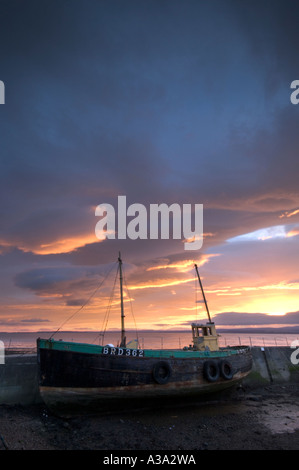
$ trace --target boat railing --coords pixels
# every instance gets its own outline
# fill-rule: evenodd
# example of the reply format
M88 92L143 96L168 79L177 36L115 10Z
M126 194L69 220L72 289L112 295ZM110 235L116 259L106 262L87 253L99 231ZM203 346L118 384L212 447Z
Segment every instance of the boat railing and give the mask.
M238 347L242 346L255 347L291 346L292 342L299 339L298 335L291 334L289 335L278 335L272 334L256 335L220 334L218 337L219 348L232 347ZM169 349L184 349L182 348L192 349L193 346L190 340L190 333L179 336L179 334L174 338L167 335L151 335L146 337L140 336L138 342L140 348L144 349L148 348Z

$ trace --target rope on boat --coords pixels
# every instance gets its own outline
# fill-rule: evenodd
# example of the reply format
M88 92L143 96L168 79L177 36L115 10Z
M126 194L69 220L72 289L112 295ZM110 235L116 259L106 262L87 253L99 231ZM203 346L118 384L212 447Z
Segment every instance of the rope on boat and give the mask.
M114 283L111 293L108 305L105 316L103 322L103 326L101 332L96 337L93 341L94 344L95 342L99 336L102 336L102 345L103 343L104 337L107 330L108 322L113 299L115 290L116 283L119 272L119 265L115 276ZM136 335L138 344L139 344L137 326L132 306L132 301L127 284L125 275L125 271L123 268L123 278L125 286L130 303L131 308L131 312L134 322Z
M113 300L116 282L119 270L119 266L118 266L115 277L113 287L111 292L109 301L106 312L104 317L103 322L102 332L97 335L93 342L94 343L99 336L102 336L102 341L103 343L104 336L107 328L108 322L109 317L112 304L112 300Z
M123 274L125 286L126 288L130 303L132 316L134 321L135 326L135 330L137 339L137 343L139 346L139 340L138 335L137 326L134 314L133 312L132 301L127 284L125 276L125 273L123 269Z
M85 307L94 296L97 292L102 286L111 272L115 265L113 264L111 268L104 278L101 283L90 296L84 304L68 318L64 321L56 331L51 335L49 339L51 339L54 335L58 333L63 326L68 322Z

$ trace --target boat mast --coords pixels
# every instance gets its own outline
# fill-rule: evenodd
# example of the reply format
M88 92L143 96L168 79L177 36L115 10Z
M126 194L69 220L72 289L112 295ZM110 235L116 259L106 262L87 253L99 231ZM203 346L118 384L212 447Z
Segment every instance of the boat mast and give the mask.
M120 347L126 347L126 338L125 333L124 320L125 316L124 313L123 294L123 283L122 268L122 264L121 255L119 251L118 263L119 262L120 282L120 288L121 308L121 342Z
M198 278L202 293L206 309L209 321L209 323L212 323L208 307L204 292L203 288L199 274L197 264L195 264L195 268L197 273Z

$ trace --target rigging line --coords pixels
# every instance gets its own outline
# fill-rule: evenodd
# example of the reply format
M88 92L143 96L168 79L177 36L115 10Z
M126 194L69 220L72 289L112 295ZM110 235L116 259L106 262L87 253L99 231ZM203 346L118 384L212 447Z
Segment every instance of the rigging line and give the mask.
M197 291L198 293L197 288L197 280L195 276L194 280L195 278L195 299L196 313L195 311L196 315L196 321L198 321L198 304Z
M111 272L114 267L114 263L111 268L107 274L104 278L101 283L90 296L84 304L67 319L63 322L59 328L51 335L49 339L52 339L53 336L69 321L86 306L91 299L102 286L105 281Z
M118 274L119 270L119 266L118 266L114 281L114 282L110 297L109 302L106 313L104 318L102 332L103 336L105 333L107 328L109 317L110 312L114 295L115 287Z
M195 308L195 315L196 323L198 320L199 309L198 306L198 283L196 273L194 278L195 282ZM194 259L193 260L193 265L197 264L196 263Z
M115 287L118 274L119 270L119 266L118 265L114 281L113 287L111 292L109 302L106 311L103 321L103 325L102 328L101 333L99 333L93 341L93 344L99 336L102 336L102 342L103 344L103 340L107 327L108 321L111 308L112 302L114 295Z
M137 326L135 318L133 311L132 302L129 290L127 286L127 284L125 274L123 269L123 275L126 288L128 296L130 301L131 311L133 318L135 326L135 329L137 338L137 342L139 345L138 335Z

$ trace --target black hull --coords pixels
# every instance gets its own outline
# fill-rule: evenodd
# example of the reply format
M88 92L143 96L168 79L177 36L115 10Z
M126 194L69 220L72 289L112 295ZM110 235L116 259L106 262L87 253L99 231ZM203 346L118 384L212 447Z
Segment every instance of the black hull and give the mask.
M214 353L213 357L129 357L77 352L47 348L38 348L40 375L40 392L45 402L49 407L86 406L105 407L116 399L118 403L144 399L206 394L225 389L232 386L244 378L250 372L252 365L252 358L249 348L240 349L239 353L224 355L222 351L217 357ZM224 363L229 371L225 374Z

